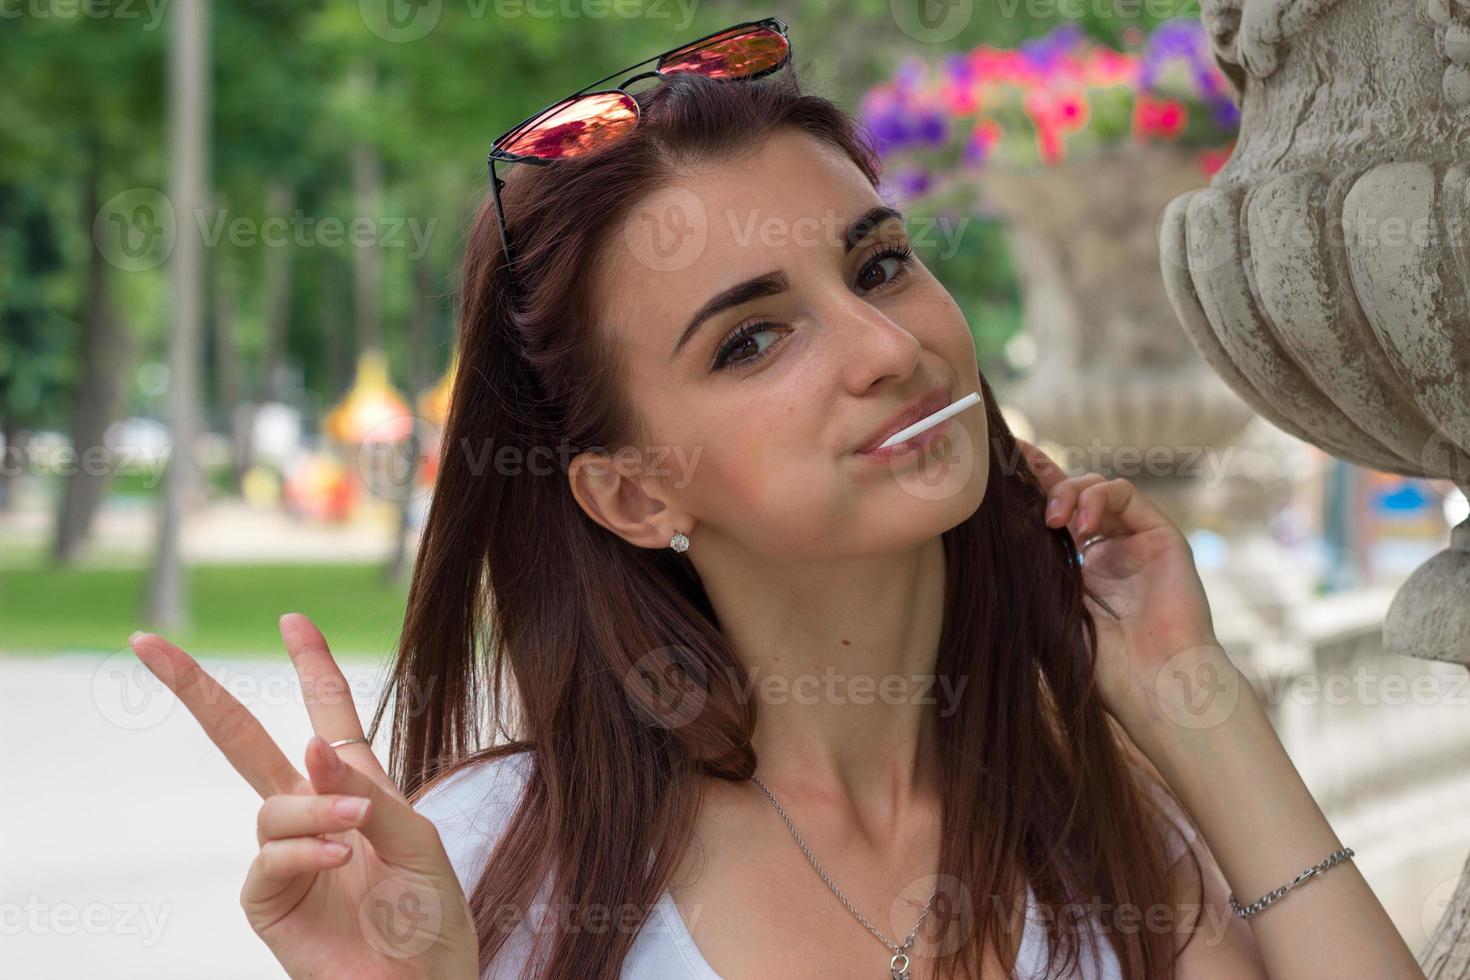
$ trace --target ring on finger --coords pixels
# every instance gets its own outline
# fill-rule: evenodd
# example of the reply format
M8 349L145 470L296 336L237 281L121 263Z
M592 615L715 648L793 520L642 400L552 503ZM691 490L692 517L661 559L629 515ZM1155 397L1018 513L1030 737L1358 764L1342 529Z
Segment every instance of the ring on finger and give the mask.
M1079 550L1084 552L1091 546L1105 539L1105 535L1101 534L1095 534L1090 536L1081 543Z
M369 739L362 737L351 737L330 742L329 746L333 748L352 743L361 743L370 745Z

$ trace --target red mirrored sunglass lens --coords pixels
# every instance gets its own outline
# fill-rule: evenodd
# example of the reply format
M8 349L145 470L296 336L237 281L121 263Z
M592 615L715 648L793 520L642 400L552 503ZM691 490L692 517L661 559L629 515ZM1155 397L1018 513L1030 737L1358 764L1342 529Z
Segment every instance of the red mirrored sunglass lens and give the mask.
M662 74L677 72L692 72L716 78L738 78L759 73L780 65L789 54L789 40L777 31L764 27L739 29L727 35L709 39L691 47L672 52L660 60L658 71Z
M637 124L638 108L632 96L622 92L599 92L581 96L554 107L496 145L500 149L513 154L548 159L563 159L582 155L623 136Z

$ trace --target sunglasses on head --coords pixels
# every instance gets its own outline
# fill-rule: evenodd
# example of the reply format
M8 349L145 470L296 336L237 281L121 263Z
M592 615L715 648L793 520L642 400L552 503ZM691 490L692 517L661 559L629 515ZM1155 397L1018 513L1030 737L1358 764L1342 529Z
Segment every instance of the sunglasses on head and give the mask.
M776 16L734 25L611 73L522 120L493 141L488 158L492 194L508 266L512 269L507 228L499 193L505 184L494 171L496 162L542 165L581 156L610 145L633 131L639 120L639 104L625 89L635 81L689 72L721 80L748 80L767 75L787 64L791 56L786 24ZM655 61L654 68L628 76L612 89L589 91L609 80Z

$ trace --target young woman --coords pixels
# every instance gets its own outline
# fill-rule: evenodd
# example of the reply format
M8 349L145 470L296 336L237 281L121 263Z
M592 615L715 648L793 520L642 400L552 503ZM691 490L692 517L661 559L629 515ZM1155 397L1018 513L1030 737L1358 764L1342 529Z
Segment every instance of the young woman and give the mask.
M303 777L249 715L183 652L156 635L134 635L136 653L180 695L260 795L259 852L240 895L250 923L293 977L595 978L900 977L1281 978L1423 976L1354 865L1336 856L1309 885L1248 918L1231 913L1229 887L1254 900L1342 847L1278 743L1252 691L1220 649L1186 539L1128 480L1068 475L1006 429L955 301L913 254L906 221L880 198L873 149L848 114L799 88L779 20L742 25L657 61L657 83L636 96L587 90L497 141L494 158L521 162L481 209L466 246L458 369L440 468L391 683L393 736L389 769L376 760L321 633L296 613L280 622L314 725ZM984 400L909 441L874 451L889 435L974 391Z

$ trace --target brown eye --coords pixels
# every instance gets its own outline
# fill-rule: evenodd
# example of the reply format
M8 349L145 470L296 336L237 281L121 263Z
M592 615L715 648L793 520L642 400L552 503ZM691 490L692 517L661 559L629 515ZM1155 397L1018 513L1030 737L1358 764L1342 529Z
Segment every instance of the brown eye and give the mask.
M858 276L856 286L866 291L882 290L890 284L906 275L909 269L913 254L912 247L905 245L890 245L881 250L870 259ZM884 268L883 263L890 260L895 263L891 272Z
M719 349L710 367L711 371L743 368L748 367L764 359L778 341L773 341L762 349L752 338L767 333L775 334L778 329L776 324L765 321L758 321L737 329ZM742 357L731 356L747 348L755 348L750 356Z

